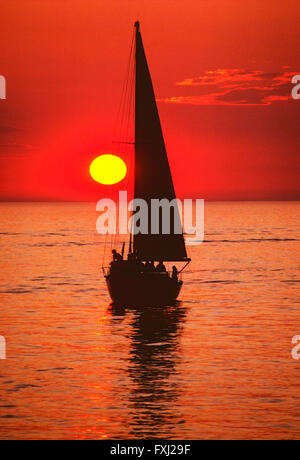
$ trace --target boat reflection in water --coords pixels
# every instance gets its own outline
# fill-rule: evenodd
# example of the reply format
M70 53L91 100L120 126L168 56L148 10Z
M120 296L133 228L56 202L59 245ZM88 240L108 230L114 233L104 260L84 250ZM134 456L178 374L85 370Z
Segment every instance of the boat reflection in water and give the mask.
M160 437L173 439L176 435L176 426L185 422L175 405L181 392L176 378L172 379L177 372L177 366L180 362L180 337L186 315L186 309L178 301L170 306L164 307L138 308L127 310L113 306L111 311L112 315L133 314L133 319L131 324L130 347L127 372L132 383L129 399L129 433L131 438L155 438L158 432Z

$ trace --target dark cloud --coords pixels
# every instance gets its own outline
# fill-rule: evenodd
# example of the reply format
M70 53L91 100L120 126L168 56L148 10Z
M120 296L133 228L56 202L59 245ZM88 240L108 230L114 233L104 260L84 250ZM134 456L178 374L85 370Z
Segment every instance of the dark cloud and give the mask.
M275 102L291 100L292 83L291 82L292 76L296 74L286 70L275 72L267 72L260 70L232 69L219 69L204 72L201 76L186 79L176 83L177 86L188 88L201 89L201 94L196 94L185 96L173 96L161 100L170 103L198 105L269 105Z
M1 134L5 133L4 134L13 132L17 132L22 131L18 128L10 126L0 125L0 134Z
M235 89L237 90L232 90L220 95L216 95L216 99L221 101L230 102L241 105L245 104L252 105L260 105L265 98L265 97L269 95L265 90L257 89Z
M266 80L272 79L270 80L275 79L279 77L282 77L286 74L283 72L275 72L271 73L265 72L261 72L258 74L254 75L254 78L261 79L268 79Z

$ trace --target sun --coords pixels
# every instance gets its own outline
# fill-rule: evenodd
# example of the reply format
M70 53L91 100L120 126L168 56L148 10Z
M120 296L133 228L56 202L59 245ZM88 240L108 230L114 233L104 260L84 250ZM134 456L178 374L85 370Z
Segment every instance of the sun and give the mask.
M90 175L95 181L105 185L109 185L117 183L121 181L125 177L127 172L127 168L125 162L119 157L115 155L109 154L104 154L99 156L93 160L90 166Z

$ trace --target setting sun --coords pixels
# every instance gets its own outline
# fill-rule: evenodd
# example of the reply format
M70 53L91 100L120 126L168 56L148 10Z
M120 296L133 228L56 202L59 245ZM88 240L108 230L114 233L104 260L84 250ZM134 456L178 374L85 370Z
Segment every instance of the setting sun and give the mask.
M91 176L95 181L105 185L109 185L117 183L121 181L125 177L127 172L127 168L125 163L120 157L110 154L104 154L94 159L90 166L90 172Z

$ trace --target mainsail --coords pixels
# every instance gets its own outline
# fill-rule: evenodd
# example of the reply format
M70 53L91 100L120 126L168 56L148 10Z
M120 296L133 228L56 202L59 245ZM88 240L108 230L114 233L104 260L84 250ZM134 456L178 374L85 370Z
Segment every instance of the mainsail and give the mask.
M158 234L151 234L151 200L156 199L160 200L165 199L172 200L176 199L173 183L168 160L158 112L152 83L143 45L138 21L135 25L136 29L136 68L135 91L135 197L146 201L148 205L148 223L149 229L148 234L134 234L133 241L134 249L141 260L153 260L176 261L187 260L186 250L182 230L179 234L174 232L174 221L178 221L179 213L177 204L171 210L171 234L163 234L161 222Z

